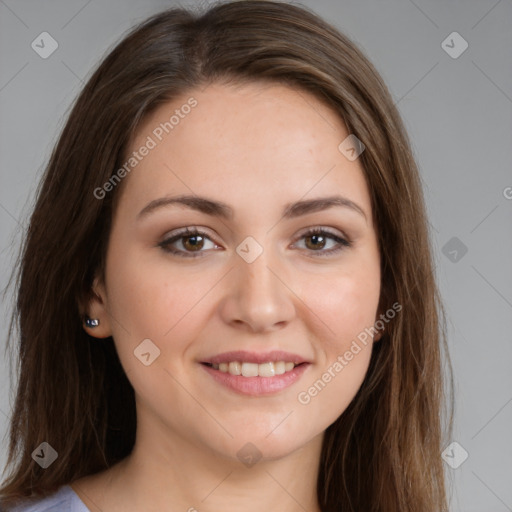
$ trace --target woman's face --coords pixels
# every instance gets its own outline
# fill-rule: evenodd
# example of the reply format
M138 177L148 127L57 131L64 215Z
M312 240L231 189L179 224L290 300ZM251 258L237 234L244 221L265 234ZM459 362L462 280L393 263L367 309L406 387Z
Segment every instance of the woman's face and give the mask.
M148 443L176 440L215 455L278 458L321 438L322 432L343 413L360 387L368 367L372 348L371 336L364 345L357 336L375 324L380 291L380 262L369 194L359 159L337 147L350 135L335 113L308 93L280 85L254 84L239 86L214 84L183 96L159 108L145 120L128 152L137 163L127 176L114 218L108 250L104 285L96 282L96 291L103 301L91 303L90 314L100 318L101 326L89 332L98 336L112 335L123 366L136 392L138 435Z

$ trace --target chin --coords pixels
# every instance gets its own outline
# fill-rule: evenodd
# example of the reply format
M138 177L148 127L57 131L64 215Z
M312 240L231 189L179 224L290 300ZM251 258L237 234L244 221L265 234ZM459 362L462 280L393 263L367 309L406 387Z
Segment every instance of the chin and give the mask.
M274 430L266 428L262 430L255 428L232 432L234 439L224 439L222 443L222 447L217 446L213 449L223 454L229 454L230 459L235 459L243 463L246 456L248 460L269 461L277 460L286 457L308 445L309 443L320 440L323 432L314 433L308 436L302 427L299 432L281 425L276 428L274 423Z

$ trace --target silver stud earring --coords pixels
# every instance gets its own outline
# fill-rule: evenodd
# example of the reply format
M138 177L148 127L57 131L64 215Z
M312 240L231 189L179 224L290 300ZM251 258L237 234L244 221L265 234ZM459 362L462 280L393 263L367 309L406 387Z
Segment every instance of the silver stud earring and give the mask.
M85 318L85 325L90 328L94 328L98 326L100 322L99 323L99 319L92 319L87 316Z

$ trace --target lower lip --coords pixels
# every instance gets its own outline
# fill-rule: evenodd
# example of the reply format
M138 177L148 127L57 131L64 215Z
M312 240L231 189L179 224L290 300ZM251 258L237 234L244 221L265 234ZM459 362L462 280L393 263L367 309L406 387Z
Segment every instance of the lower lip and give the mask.
M297 366L292 370L273 377L244 377L222 372L204 364L201 365L216 381L230 389L243 395L256 396L268 395L277 393L289 387L299 379L308 367L310 363L304 363Z

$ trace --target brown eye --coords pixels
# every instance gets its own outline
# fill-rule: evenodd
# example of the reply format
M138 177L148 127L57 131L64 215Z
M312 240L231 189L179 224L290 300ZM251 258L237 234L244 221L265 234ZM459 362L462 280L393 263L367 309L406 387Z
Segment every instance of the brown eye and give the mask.
M305 250L310 256L315 252L314 257L326 257L337 253L345 248L351 247L351 242L337 234L330 231L325 228L311 228L300 237L298 242L296 242L300 248Z
M186 250L195 251L202 249L204 245L204 238L200 235L194 235L190 236L183 237L181 238L185 241L182 242L183 246Z
M187 228L169 237L158 244L164 251L178 256L187 257L195 257L204 256L208 251L208 249L219 249L220 247L212 241L209 235L196 229L189 229Z
M305 245L310 249L315 250L322 249L325 247L326 243L325 237L319 234L312 234L314 235L309 235L304 239L306 240Z

